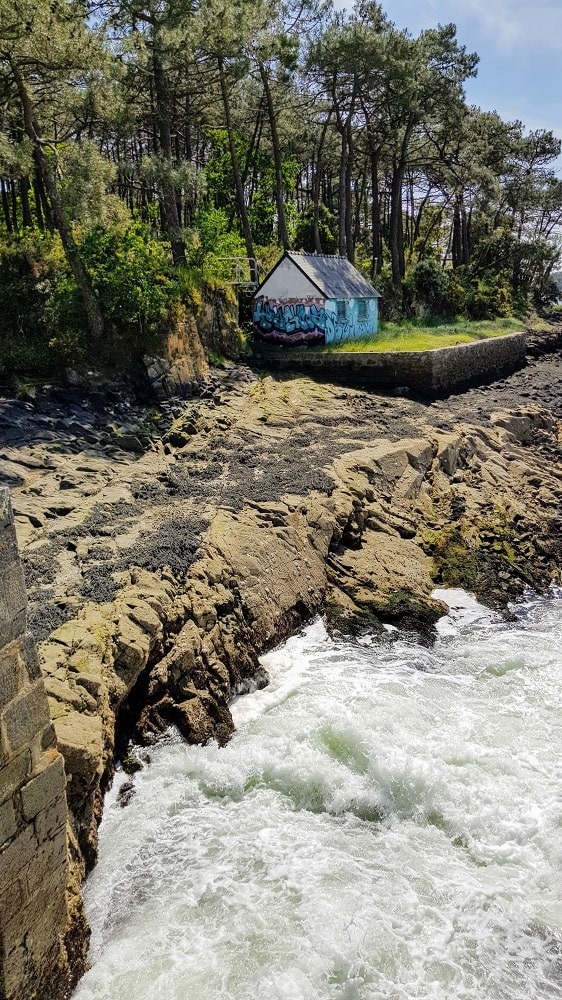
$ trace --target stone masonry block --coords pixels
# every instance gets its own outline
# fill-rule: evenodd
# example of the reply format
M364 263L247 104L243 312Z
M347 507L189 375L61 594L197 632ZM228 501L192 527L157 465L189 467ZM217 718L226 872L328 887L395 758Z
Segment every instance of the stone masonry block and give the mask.
M1 899L2 902L0 918L0 949L1 949L2 927L10 922L17 913L26 905L28 900L27 887L24 873L20 878L16 878L11 884L2 886ZM0 977L0 997L3 1000L2 990L2 981ZM1 968L1 950L0 951L0 970Z
M13 637L11 620L2 617L1 608L0 609L0 650L11 641Z
M0 886L8 885L15 880L36 856L38 845L33 828L29 825L19 833L0 854ZM0 923L2 919L0 907Z
M19 554L16 531L14 524L0 530L0 563L3 568L7 568L14 563L19 564Z
M46 880L53 877L53 873L58 872L62 884L61 887L63 894L66 880L67 848L66 825L58 831L52 839L44 841L38 848L32 864L29 865L24 874L28 896L32 898L39 893Z
M35 641L28 632L23 639L22 647L23 656L29 679L31 681L38 679L42 676L38 658L37 649Z
M15 754L26 746L39 733L50 723L48 704L43 682L37 681L23 692L19 697L11 702L0 716L0 722L4 730L9 753Z
M12 797L13 793L23 785L28 779L30 775L32 765L31 752L27 749L10 761L7 765L0 768L0 803Z
M11 504L9 488L0 485L0 532L13 523L13 514Z
M56 735L54 727L52 723L42 731L40 745L42 751L56 747Z
M15 836L17 829L17 818L12 800L8 799L4 804L0 806L0 848Z
M11 701L16 697L26 678L22 674L21 644L18 640L10 643L0 650L0 712Z
M5 956L0 950L0 955L3 959L2 964L2 986L5 992L0 992L0 1000L7 1000L8 997L15 1000L21 1000L26 977L28 961L27 951L22 943L8 951L4 945Z
M34 821L34 826L37 839L40 844L46 841L52 842L53 838L57 838L62 833L66 845L66 825L68 813L67 808L66 796L63 794L54 800L43 810L36 815ZM64 846L63 856L65 856L66 850Z
M60 954L60 940L57 930L65 926L67 913L65 896L58 883L52 879L46 879L39 893L5 926L3 933L5 957L3 972L6 995L11 1000L46 1000L56 994L52 990L52 974ZM21 926L28 928L23 941L21 932Z
M16 614L12 620L12 637L15 638L19 637L26 631L27 623L27 607L25 606Z
M65 796L65 786L64 765L62 756L58 753L42 771L21 789L21 794L23 815L26 820L32 820L38 813L55 800Z
M27 597L22 567L20 561L14 561L2 571L1 588L4 603L9 617L13 619L26 609L27 605Z

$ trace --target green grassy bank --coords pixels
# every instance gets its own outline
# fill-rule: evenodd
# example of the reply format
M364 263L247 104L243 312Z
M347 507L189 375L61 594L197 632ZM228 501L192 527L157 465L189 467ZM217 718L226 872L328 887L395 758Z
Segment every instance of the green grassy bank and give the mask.
M378 333L370 337L329 345L319 349L332 352L378 352L401 351L423 351L465 343L521 331L527 324L519 319L510 317L491 320L472 321L468 320L448 321L413 319L399 323L381 322Z

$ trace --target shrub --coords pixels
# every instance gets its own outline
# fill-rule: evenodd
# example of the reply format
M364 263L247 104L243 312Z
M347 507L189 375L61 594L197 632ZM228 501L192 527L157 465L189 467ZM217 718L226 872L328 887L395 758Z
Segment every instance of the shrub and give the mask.
M42 373L67 364L69 355L74 356L81 323L69 318L80 305L74 295L74 284L69 271L58 235L40 231L29 231L21 235L5 236L0 246L0 284L2 288L2 309L0 313L0 374L4 375L19 371Z
M5 237L0 249L0 281L3 293L0 320L0 375L21 371L43 374L79 364L89 356L91 349L83 304L65 258L59 236L31 230L23 236ZM149 350L163 329L174 303L181 301L196 314L201 305L200 278L187 268L173 269L168 245L152 236L148 227L134 222L129 228L96 226L83 233L76 233L80 254L99 300L108 335L103 351L106 360L117 360ZM101 361L98 344L95 361Z
M137 338L154 335L159 329L166 315L168 303L174 292L173 283L170 275L171 261L168 246L153 238L145 225L137 222L123 231L94 227L86 233L80 247L82 258L90 274L94 290L98 297L105 319L127 330Z
M186 249L186 255L189 267L199 269L205 278L229 281L233 276L232 257L246 257L246 249L244 241L238 232L229 228L229 220L224 209L207 205L198 213L191 237L191 242Z
M513 315L514 307L511 289L507 278L503 275L488 272L483 277L474 279L467 296L467 309L470 316L475 319L486 319L496 317L505 317Z
M442 317L454 315L453 303L450 295L451 287L449 273L436 260L429 258L423 258L416 263L411 273L411 281L413 290L414 304L421 313Z

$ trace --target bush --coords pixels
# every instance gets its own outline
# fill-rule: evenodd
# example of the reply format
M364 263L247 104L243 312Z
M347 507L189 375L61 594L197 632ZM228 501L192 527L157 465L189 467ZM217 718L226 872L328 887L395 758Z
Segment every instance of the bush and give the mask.
M168 246L152 237L144 223L136 223L122 231L95 227L87 232L80 246L81 256L90 274L94 290L99 299L105 320L127 330L136 338L150 337L158 332L166 316L168 304L175 291L171 275L171 260Z
M224 209L207 205L198 213L191 237L191 242L186 249L186 255L189 267L199 269L205 278L231 281L233 276L232 257L246 257L247 252L243 238L238 232L229 228L229 220Z
M69 354L75 356L76 340L80 325L74 316L78 303L72 278L69 271L58 235L40 231L29 231L21 235L5 236L0 246L0 284L2 288L2 309L0 313L0 374L4 375L19 371L42 374L67 363ZM67 328L72 314L71 331Z
M453 295L450 277L451 272L447 271L436 261L430 258L418 260L411 273L411 281L413 292L414 304L417 310L423 314L441 317L450 317L455 315L458 295Z
M504 275L488 273L482 277L474 279L467 295L467 310L471 318L478 319L487 319L497 317L507 317L513 315L514 307L512 294L508 280Z
M87 322L81 298L65 258L58 235L32 230L23 236L5 237L0 249L0 281L3 293L0 320L0 374L6 375L17 372L45 374L79 364L91 355ZM173 304L182 301L195 313L201 306L200 277L187 268L173 268L168 244L153 238L148 227L134 222L130 227L109 228L97 226L76 235L80 253L99 301L109 336L103 348L108 360L149 351L165 326ZM98 345L95 361L100 361Z

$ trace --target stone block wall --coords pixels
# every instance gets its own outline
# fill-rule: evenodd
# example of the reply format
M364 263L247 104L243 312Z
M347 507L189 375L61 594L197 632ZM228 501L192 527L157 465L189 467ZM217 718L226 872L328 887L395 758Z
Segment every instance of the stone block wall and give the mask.
M526 362L526 338L524 332L421 352L343 352L259 350L259 355L269 368L299 371L318 378L371 388L393 389L406 387L423 396L442 397L469 387L487 383L503 377L524 366Z
M66 888L67 876L67 810L63 759L56 748L54 731L50 721L47 698L34 644L26 632L26 594L22 569L19 558L9 491L0 486L0 1000L53 1000L62 994L67 981L66 954L63 943L67 920Z

